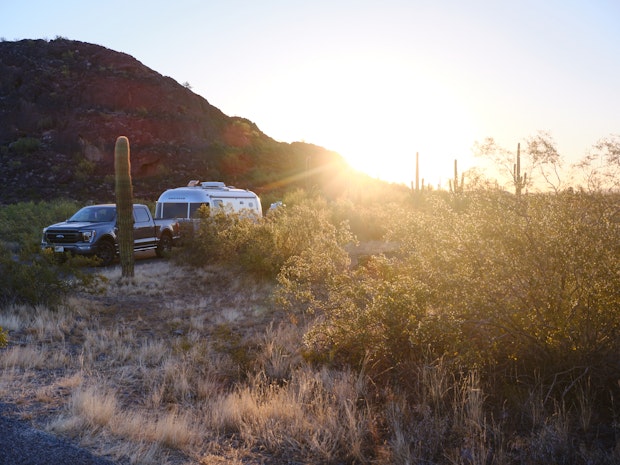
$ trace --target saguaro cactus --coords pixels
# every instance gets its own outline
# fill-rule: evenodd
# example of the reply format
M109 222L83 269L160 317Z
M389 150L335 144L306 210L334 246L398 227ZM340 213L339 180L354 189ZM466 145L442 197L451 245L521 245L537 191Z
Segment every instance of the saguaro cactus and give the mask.
M130 151L128 138L124 136L117 137L115 148L115 185L117 216L119 249L122 272L122 277L134 277L133 230L133 193L130 166Z
M513 180L515 187L515 193L518 199L521 197L522 189L526 186L527 180L527 172L521 177L521 166L520 161L521 163L520 152L520 142L517 148L517 155L516 162L513 167Z
M418 192L419 190L419 154L420 153L416 152L416 156L415 173L415 191Z
M460 183L459 185L458 168L457 161L455 158L454 163L454 176L453 180L449 180L450 191L455 194L461 194L464 190L464 173L462 173Z

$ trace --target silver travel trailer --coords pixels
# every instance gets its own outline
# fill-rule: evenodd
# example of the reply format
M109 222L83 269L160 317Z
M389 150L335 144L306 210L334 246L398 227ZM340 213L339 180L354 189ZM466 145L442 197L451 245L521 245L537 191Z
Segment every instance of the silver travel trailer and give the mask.
M169 189L161 194L156 204L155 219L169 219L190 220L198 217L198 209L205 204L213 213L221 209L228 212L241 213L247 212L262 217L262 208L259 197L255 193L248 190L240 189L231 186L227 186L222 182L203 182L195 180L189 182L187 186Z

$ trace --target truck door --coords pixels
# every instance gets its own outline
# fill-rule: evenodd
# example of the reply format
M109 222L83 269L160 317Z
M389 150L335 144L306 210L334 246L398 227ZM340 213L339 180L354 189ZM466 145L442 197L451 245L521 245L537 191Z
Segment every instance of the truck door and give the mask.
M155 243L155 235L156 235L154 223L151 218L146 206L134 206L134 241L136 249L149 246Z

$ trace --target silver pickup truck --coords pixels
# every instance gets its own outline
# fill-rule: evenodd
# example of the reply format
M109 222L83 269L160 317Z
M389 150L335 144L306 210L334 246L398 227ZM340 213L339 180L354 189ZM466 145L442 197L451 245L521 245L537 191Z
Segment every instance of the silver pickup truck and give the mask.
M103 204L83 207L67 220L44 228L41 245L42 249L52 249L57 253L67 253L98 257L104 266L109 265L118 254L118 230L116 218L116 204ZM148 207L141 204L134 204L133 208L134 224L134 251L155 250L158 256L164 256L180 238L178 221L171 219L160 219L154 220Z

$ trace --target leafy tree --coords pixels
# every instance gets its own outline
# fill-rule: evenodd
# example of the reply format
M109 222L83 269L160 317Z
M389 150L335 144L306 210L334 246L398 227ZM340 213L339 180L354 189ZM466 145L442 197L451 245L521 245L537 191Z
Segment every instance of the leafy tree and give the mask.
M558 152L555 142L549 133L541 131L534 136L529 137L526 142L527 146L526 151L530 158L533 165L544 180L545 184L557 193L560 189L562 185L560 171L562 167L560 154Z
M611 135L611 136L600 139L582 161L577 166L586 172L586 181L589 188L594 191L601 190L607 190L611 191L620 187L620 135Z
M480 142L476 142L473 149L476 156L487 160L492 164L489 168L492 172L491 177L498 177L502 185L506 183L513 178L514 162L516 158L516 154L499 145L493 137L489 137Z
M545 185L557 192L561 189L562 183L560 172L561 168L561 157L557 150L556 144L549 132L539 130L537 134L526 139L525 147L521 151L521 144L516 145L518 151L514 152L498 145L493 138L487 138L482 142L477 142L474 146L474 151L477 156L487 159L492 163L491 167L504 183L511 183L515 188L515 192L519 193L523 188L532 187L541 187ZM537 181L537 174L542 178L542 182ZM516 167L520 168L518 173Z

